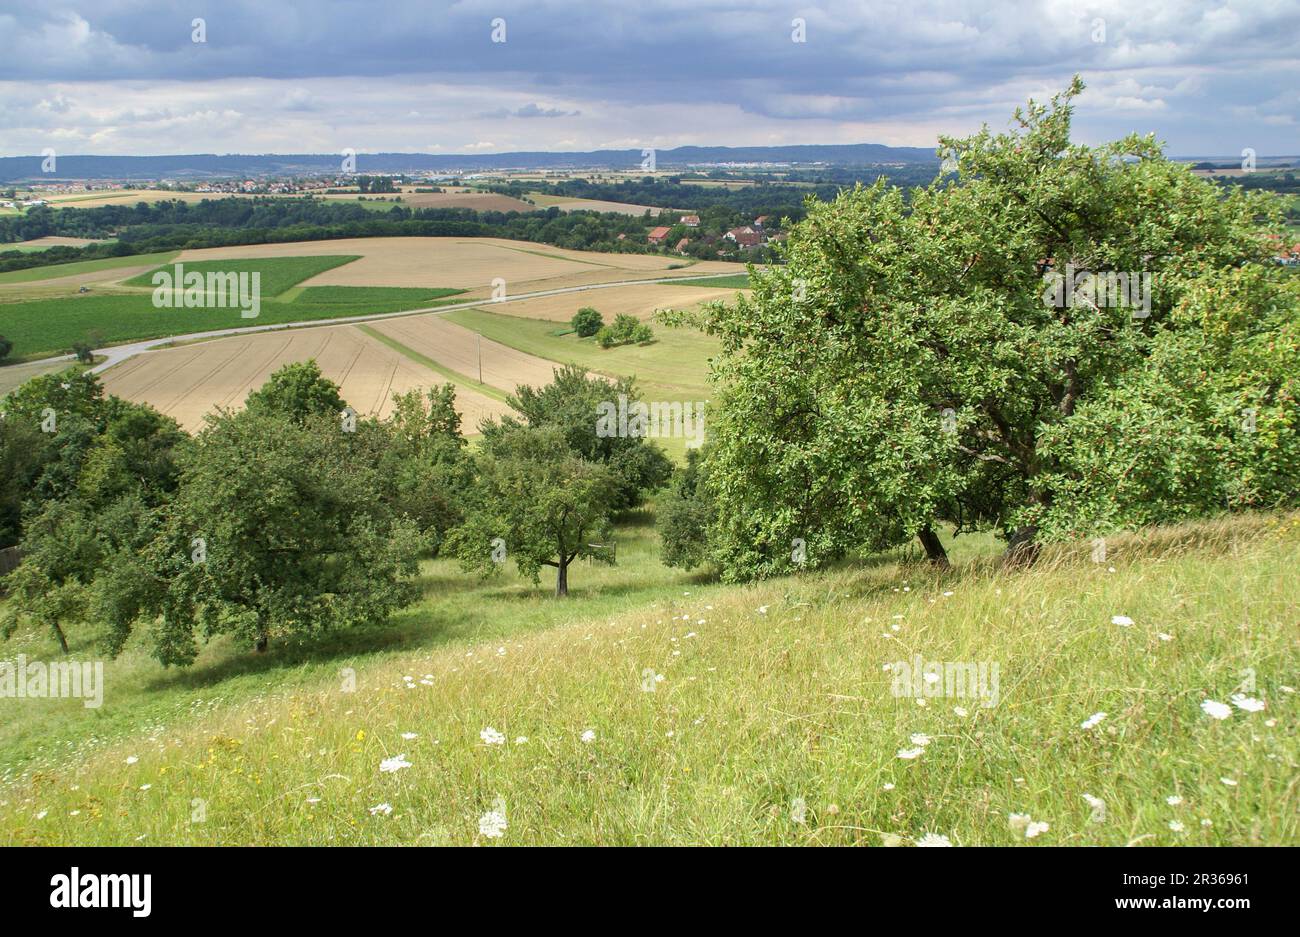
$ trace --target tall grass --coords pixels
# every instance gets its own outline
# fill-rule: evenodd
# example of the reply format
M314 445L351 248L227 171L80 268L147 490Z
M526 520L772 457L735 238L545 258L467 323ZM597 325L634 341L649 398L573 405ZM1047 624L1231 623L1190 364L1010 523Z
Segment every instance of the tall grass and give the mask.
M748 587L694 581L658 566L646 527L630 528L619 568L581 570L572 602L551 601L517 580L477 586L442 564L427 570L425 602L400 617L384 648L283 649L262 662L216 647L184 675L162 674L136 658L116 663L132 690L111 686L102 717L68 709L49 723L50 741L8 733L6 748L26 755L0 793L0 843L551 843L880 844L942 834L955 844L1276 844L1297 842L1296 643L1300 517L1238 518L1111 539L1104 563L1091 562L1089 545L1053 547L1031 571L1003 572L978 540L949 574L933 573L909 552ZM895 696L888 666L916 654L927 661L997 662L1001 677L995 706L969 698ZM1200 704L1239 693L1263 701L1266 709L1213 720ZM96 745L75 741L101 720L121 720L120 733ZM479 818L504 804L507 826L498 840L480 833ZM44 701L2 702L31 725ZM1011 813L1049 826L1030 840ZM411 767L381 773L380 763L399 754ZM152 698L170 699L170 713L147 712ZM504 736L503 744L484 743L488 727Z

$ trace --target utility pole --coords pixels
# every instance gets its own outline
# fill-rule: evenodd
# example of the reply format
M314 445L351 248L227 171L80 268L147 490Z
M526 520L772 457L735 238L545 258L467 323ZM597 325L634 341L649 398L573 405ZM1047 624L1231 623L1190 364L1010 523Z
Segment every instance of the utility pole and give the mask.
M482 370L481 347L481 334L476 332L476 339L478 363L478 377L480 385L483 385Z

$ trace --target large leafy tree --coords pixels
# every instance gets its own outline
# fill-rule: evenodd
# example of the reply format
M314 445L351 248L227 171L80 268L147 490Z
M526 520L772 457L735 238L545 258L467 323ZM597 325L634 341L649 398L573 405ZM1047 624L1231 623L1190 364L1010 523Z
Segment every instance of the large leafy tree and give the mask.
M597 419L601 403L617 404L622 394L630 404L642 399L632 378L609 380L599 376L590 376L581 367L570 365L555 369L553 382L540 388L521 385L507 401L523 418L522 424L534 428L556 428L563 445L577 458L607 466L615 477L616 494L614 505L620 511L640 503L646 493L662 485L671 475L672 463L660 448L641 436L600 435L597 431ZM482 428L485 439L515 431L522 423L511 416L506 416L498 423L486 423Z
M386 495L395 511L414 520L426 538L430 548L436 551L445 534L462 520L461 502L472 483L471 461L466 454L466 440L462 433L460 416L455 407L455 385L447 384L429 389L422 395L418 389L394 396L394 406L376 455L381 477L389 488Z
M1008 538L1014 556L1031 556L1038 538L1069 528L1080 498L1066 495L1086 473L1072 428L1104 401L1135 394L1134 375L1158 368L1182 332L1199 329L1188 298L1267 255L1257 226L1271 214L1262 197L1227 195L1165 158L1154 138L1133 136L1095 149L1069 142L1071 99L1083 89L1078 80L1046 105L1030 103L1007 133L980 132L966 139L940 138L959 170L905 197L883 183L846 192L830 204L810 204L808 218L790 232L786 264L751 276L755 295L708 311L703 324L722 339L708 484L718 500L712 530L716 559L733 578L768 574L801 562L816 565L857 549L885 547L918 535L933 559L944 560L933 525L947 519L960 528L992 526ZM1067 274L1148 274L1132 305L1117 304L1086 290L1061 303L1048 288L1051 276ZM1262 322L1279 289L1265 285L1238 297L1244 315ZM1262 370L1253 392L1278 399ZM1273 317L1273 326L1294 316L1293 304Z
M48 495L27 500L21 545L24 560L6 580L12 597L5 607L0 627L7 636L23 621L51 629L66 654L69 647L66 627L89 622L96 578L121 557L132 557L149 541L155 521L155 511L175 489L177 478L176 454L185 437L175 421L147 407L113 398L98 399L94 413L71 414L52 435L52 456L33 488Z
M97 582L97 614L110 625L119 648L137 621L149 622L154 655L164 664L188 664L197 656L199 639L226 633L261 652L274 637L301 637L329 630L379 622L414 597L413 576L421 541L414 524L397 516L385 502L371 438L360 423L356 432L345 432L335 414L324 413L298 420L269 408L253 407L239 413L217 415L184 453L177 494L163 508L156 535L140 553L122 557Z
M467 497L464 522L449 536L449 545L466 570L491 575L512 558L521 574L537 584L542 566L556 568L556 596L567 596L569 567L580 556L611 564L614 559L611 518L618 499L619 478L606 466L579 458L566 447L562 431L557 427L532 428L517 426L485 433L483 450L476 459L477 483Z

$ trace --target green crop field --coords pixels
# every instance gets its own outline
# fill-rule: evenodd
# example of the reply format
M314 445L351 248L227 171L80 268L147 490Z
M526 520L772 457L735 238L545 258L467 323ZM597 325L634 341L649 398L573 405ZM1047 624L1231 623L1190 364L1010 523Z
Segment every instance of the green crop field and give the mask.
M361 629L309 645L279 644L260 656L218 640L186 672L165 671L134 645L105 667L103 706L92 711L77 700L0 700L0 844L880 844L940 834L958 845L1284 844L1297 842L1295 624L1300 518L1262 516L1171 528L1113 541L1108 566L1089 562L1087 546L1053 548L1032 571L1008 575L992 565L992 540L976 536L956 540L956 569L938 575L904 552L826 572L746 586L723 586L662 567L647 514L629 515L619 529L618 566L575 568L570 599L560 603L511 575L480 585L443 559L424 564L424 598L385 629ZM998 663L997 692L976 699L897 696L887 667L914 657ZM1211 719L1200 703L1230 700L1248 667L1267 708ZM45 632L19 635L5 653L40 657L56 652ZM503 803L509 824L497 841L479 834L479 817ZM1010 814L1027 814L1047 829L1031 841L1007 822ZM383 773L380 763L401 754L409 767ZM77 643L72 658L95 657L90 644Z
M673 285L693 287L709 287L743 289L750 289L749 276L745 274L725 275L713 277L664 281Z
M263 300L258 318L242 319L238 308L204 309L154 309L148 293L135 294L89 295L53 300L0 304L0 333L14 343L13 357L27 359L67 352L73 343L93 338L92 344L99 346L213 330L306 321L326 320L354 315L395 312L437 304L420 301L372 301L315 303L298 301Z
M432 304L436 301L465 293L464 289L435 289L400 287L370 287L312 286L302 288L293 296L294 300L310 304L389 304L393 303Z
M242 319L239 308L155 308L152 304L151 271L128 280L125 285L137 288L131 292L95 293L0 304L0 333L14 343L13 357L25 360L67 352L74 342L89 341L97 346L227 328L329 319L354 315L392 312L436 306L461 290L366 287L310 287L295 289L295 285L323 271L351 261L353 256L321 256L184 263L184 271L261 272L261 311L255 319Z

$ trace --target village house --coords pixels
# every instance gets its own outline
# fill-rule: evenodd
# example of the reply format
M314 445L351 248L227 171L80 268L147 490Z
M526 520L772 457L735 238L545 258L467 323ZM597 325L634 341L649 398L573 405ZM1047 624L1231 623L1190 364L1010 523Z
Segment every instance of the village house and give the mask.
M763 234L748 226L730 229L723 237L734 242L741 248L751 249L760 246L764 240Z
M689 238L684 237L679 240L674 249L678 254L685 254L686 248L690 242Z
M652 244L662 244L666 239L671 229L669 226L659 226L652 229L648 235L648 241Z
M684 215L681 219L681 224L692 228L700 226L700 219L698 215Z

